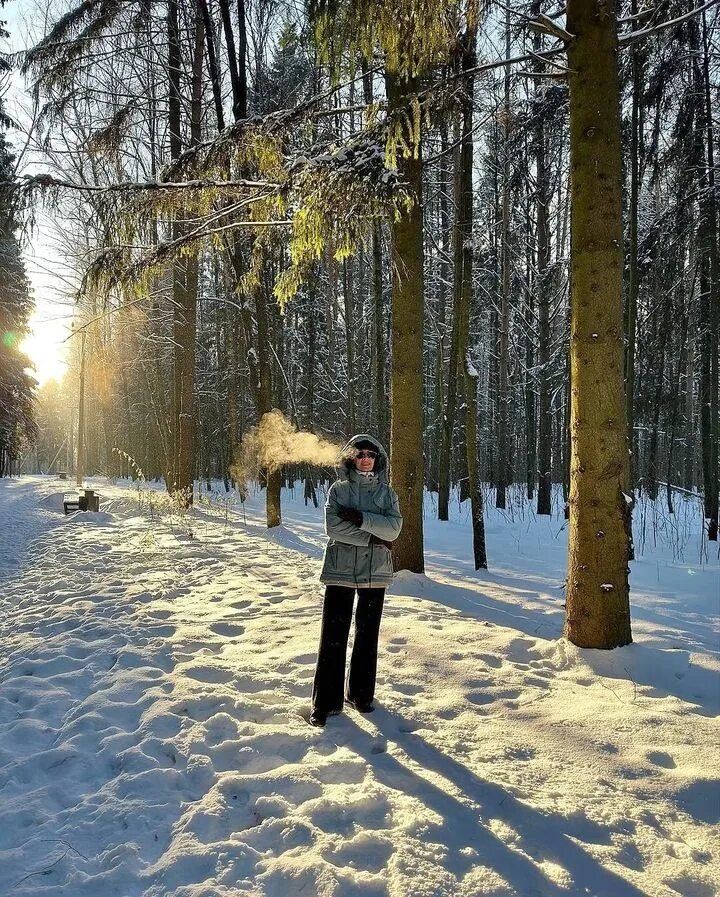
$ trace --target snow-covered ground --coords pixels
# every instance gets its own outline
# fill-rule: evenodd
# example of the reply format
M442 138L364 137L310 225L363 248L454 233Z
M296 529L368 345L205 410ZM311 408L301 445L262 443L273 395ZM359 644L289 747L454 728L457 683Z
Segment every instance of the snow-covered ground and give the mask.
M323 595L317 579L323 542L322 510L303 504L301 485L284 493L285 525L269 537L262 525L262 494L243 505L208 494L188 516L167 514L161 491L95 480L103 499L100 513L62 515L62 483L47 477L0 481L0 896L133 897L479 897L483 895L710 897L720 892L718 557L702 552L698 503L681 501L674 519L650 503L641 508L635 525L639 556L632 566L634 645L611 652L582 651L561 640L566 534L562 518L538 519L519 500L506 515L488 508L489 573L472 571L467 509L440 525L427 506L427 576L400 575L388 596L382 631L377 710L367 717L350 710L319 731L306 725Z

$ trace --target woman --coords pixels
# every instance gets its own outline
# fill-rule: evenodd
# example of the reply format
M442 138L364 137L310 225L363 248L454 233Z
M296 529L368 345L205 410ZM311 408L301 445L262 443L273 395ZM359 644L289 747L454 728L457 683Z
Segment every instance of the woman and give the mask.
M325 509L326 530L329 540L326 547L320 579L326 586L318 661L314 680L310 724L324 727L328 715L340 713L343 707L346 652L356 589L358 598L355 620L355 636L347 687L347 702L364 714L372 712L376 676L378 637L386 586L391 584L393 575L391 544L399 535L402 525L398 497L388 483L389 466L386 451L377 440L365 433L353 437L343 450L344 463L338 468L339 479L330 488Z

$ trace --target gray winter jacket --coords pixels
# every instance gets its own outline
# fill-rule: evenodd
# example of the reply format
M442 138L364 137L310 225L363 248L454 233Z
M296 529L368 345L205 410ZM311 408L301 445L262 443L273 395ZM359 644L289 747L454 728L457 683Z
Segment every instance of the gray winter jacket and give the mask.
M398 497L388 482L389 466L387 454L378 440L366 434L358 434L351 439L344 450L362 441L369 441L376 445L378 454L372 476L367 477L359 473L350 459L338 468L338 480L330 487L325 508L326 532L329 538L325 551L320 579L324 584L366 588L385 588L392 583L393 571L391 552L385 545L371 543L371 535L387 541L394 541L401 531L402 523ZM357 509L364 515L361 527L338 517L340 505Z

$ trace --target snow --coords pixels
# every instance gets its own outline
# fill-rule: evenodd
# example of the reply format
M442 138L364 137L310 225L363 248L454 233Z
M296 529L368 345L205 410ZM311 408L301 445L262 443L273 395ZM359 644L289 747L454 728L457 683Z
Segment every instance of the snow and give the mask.
M696 499L678 496L672 519L659 503L637 503L632 584L634 644L611 652L580 650L562 639L566 528L560 518L537 518L517 496L506 513L486 504L490 571L473 571L468 504L454 507L450 523L438 523L427 498L427 575L400 574L388 595L381 636L377 710L367 717L350 710L319 730L306 725L323 593L317 580L323 543L321 509L304 506L302 484L284 493L284 525L270 534L262 525L263 494L252 495L244 505L219 493L207 494L189 514L170 513L161 488L95 480L102 511L62 516L62 483L50 477L0 481L0 794L0 894L144 897L435 897L711 896L720 890L720 788L717 762L720 655L717 624L719 563L700 539L702 510Z

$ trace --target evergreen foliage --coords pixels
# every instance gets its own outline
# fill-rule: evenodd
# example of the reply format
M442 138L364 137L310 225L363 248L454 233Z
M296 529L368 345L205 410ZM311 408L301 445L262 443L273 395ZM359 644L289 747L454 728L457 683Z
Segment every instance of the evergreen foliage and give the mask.
M5 187L0 189L0 476L11 474L15 463L28 443L36 437L37 429L34 417L34 386L36 382L28 370L31 362L19 348L28 331L28 322L32 309L32 300L16 232L19 226L19 214L15 192ZM0 181L10 181L13 175L13 158L4 133L0 133Z

